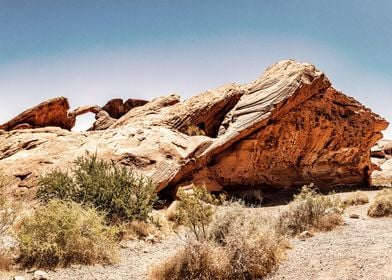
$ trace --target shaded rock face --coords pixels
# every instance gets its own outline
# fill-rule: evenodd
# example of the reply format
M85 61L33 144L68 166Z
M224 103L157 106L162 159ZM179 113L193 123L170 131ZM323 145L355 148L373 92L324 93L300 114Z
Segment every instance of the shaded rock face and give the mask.
M96 153L99 157L129 166L153 179L158 191L171 190L194 183L198 185L204 184L210 191L254 189L270 190L289 190L313 182L322 189L329 190L339 185L367 185L374 167L370 160L370 149L382 136L381 131L388 126L387 122L351 98L335 90L323 73L310 64L291 61L282 61L267 69L263 76L248 85L231 84L203 93L182 102L176 94L157 98L143 105L135 107L124 113L122 100L112 100L102 108L95 106L81 107L67 114L68 121L85 112L94 112L97 120L90 132L72 132L60 128L41 128L0 132L0 168L14 179L6 190L31 195L38 176L55 168L67 169L77 157L84 155L86 151Z

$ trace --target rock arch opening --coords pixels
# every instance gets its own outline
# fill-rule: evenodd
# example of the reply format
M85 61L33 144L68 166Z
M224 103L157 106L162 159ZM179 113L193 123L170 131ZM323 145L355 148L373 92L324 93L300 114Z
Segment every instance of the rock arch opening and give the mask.
M75 121L75 125L72 129L72 131L86 131L91 128L96 120L95 114L93 113L85 113L87 114L80 115L76 117Z

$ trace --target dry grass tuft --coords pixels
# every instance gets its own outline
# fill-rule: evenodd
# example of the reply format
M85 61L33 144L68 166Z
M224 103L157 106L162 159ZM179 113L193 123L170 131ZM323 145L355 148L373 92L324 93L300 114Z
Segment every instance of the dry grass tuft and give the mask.
M283 235L296 235L304 231L313 230L320 230L322 231L331 230L342 223L343 204L339 197L335 195L326 196L319 194L310 186L304 186L300 194L295 197L294 201L289 204L289 208L280 215L277 225L279 232Z
M314 228L321 231L330 231L337 227L338 225L342 225L343 223L343 219L341 214L339 213L329 213L329 214L321 216L316 224Z
M392 190L391 188L387 188L380 191L376 196L374 200L371 204L368 210L368 215L372 217L392 216Z
M141 239L148 237L148 236L156 234L157 230L155 226L149 223L142 221L133 221L124 225L122 238L125 239L130 239L143 238Z
M355 206L356 205L363 205L368 203L369 202L369 198L368 197L365 193L360 191L355 191L357 192L352 193L343 201L345 205Z
M276 268L288 244L287 240L276 231L275 220L270 217L261 216L253 213L248 213L245 207L235 202L217 213L209 227L209 239L225 248L229 262L230 272L228 279L259 279L265 276Z
M153 268L150 274L150 278L156 280L195 280L193 279L208 280L212 279L221 280L228 279L229 268L226 253L224 249L211 242L204 242L190 243L185 247L180 250L172 257L163 263Z

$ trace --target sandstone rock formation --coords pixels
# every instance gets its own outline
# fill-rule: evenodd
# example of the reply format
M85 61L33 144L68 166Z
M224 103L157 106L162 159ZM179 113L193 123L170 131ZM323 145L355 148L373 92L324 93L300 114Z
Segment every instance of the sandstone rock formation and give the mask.
M148 101L140 99L128 99L128 100L124 102L123 99L117 98L119 99L113 99L107 102L102 108L102 109L108 113L111 118L118 119L132 109L146 104Z
M36 106L23 112L11 120L1 125L0 124L0 129L8 131L13 130L21 129L42 127L49 126L57 126L66 129L71 129L74 125L75 119L68 116L69 105L67 99L63 97L59 97L43 102Z
M368 185L373 167L370 158L370 150L382 136L381 131L388 126L387 122L353 99L334 89L324 74L312 65L289 60L280 62L267 69L263 76L250 84L243 85L231 84L202 93L181 103L177 94L159 98L140 106L134 106L127 112L119 107L124 106L123 101L111 101L101 109L97 106L90 106L66 113L68 108L64 105L59 122L28 122L33 129L11 130L21 121L16 121L3 127L4 132L0 132L0 168L14 179L8 190L28 194L33 193L37 176L55 168L67 168L79 156L85 155L85 151L95 152L100 157L127 165L152 178L159 190L174 190L179 186L186 186L192 183L205 185L211 191L232 191L256 188L264 192L292 189L312 182L322 189L329 190L341 185ZM75 116L87 111L95 113L97 120L90 132L72 132L61 128L69 129ZM44 115L52 110L43 110ZM37 110L36 119L41 118Z
M96 121L89 130L101 130L106 129L115 123L119 118L132 109L146 104L148 101L137 99L129 99L125 102L121 99L113 99L107 102L105 106L102 108L96 105L90 106L83 106L69 112L70 107L68 101L65 97L58 97L43 102L34 107L23 112L11 120L1 125L0 124L0 129L8 131L22 129L36 128L53 126L65 129L70 130L75 126L76 117L87 113L91 113L95 114Z
M372 149L371 155L372 157L372 162L377 166L377 170L372 173L372 184L376 186L383 187L392 187L392 140L380 140Z

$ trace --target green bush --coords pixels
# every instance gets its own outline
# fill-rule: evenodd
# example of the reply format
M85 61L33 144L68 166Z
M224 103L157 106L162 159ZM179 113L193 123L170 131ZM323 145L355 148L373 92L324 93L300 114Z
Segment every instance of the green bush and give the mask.
M51 199L71 200L75 200L77 198L80 191L69 173L58 170L53 170L45 176L41 176L39 183L40 186L37 191L37 196L41 199L47 202Z
M98 209L106 212L112 221L121 220L146 220L157 198L154 185L150 179L136 173L124 166L106 162L97 158L96 154L92 155L88 154L84 157L77 158L76 167L69 172L55 170L40 179L40 187L37 193L38 197L46 201L53 198L66 199L87 205L91 205Z
M213 205L210 204L215 204L219 201L212 195L203 187L197 187L193 186L192 190L192 194L188 194L183 190L178 191L179 202L176 210L175 217L177 223L182 224L188 227L195 236L197 240L205 239L207 236L207 225L211 222L214 211Z
M67 202L56 200L50 200L47 205L37 208L32 215L24 218L21 222L20 229L18 233L18 239L20 243L21 258L20 260L23 265L28 266L36 265L42 267L66 266L73 263L90 264L99 262L106 263L113 263L116 259L117 252L116 241L116 228L105 225L104 216L92 208L86 208L74 202Z
M283 212L278 219L277 226L281 234L295 235L307 230L330 230L342 223L343 202L335 195L326 196L318 193L311 186L304 186L300 194L295 197L294 201L289 204L288 209Z

